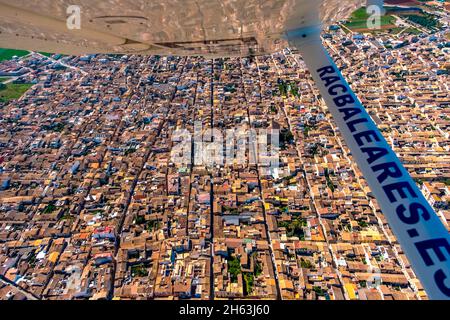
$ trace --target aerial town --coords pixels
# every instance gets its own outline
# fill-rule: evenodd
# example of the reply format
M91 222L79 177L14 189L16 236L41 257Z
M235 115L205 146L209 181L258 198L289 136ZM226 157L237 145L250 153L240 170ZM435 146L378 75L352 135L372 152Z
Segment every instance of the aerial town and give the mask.
M349 151L299 54L288 48L273 55L242 58L212 59L197 57L102 55L67 56L34 52L0 62L0 77L4 85L29 86L19 99L0 98L0 299L31 300L146 300L276 299L289 300L419 300L428 298ZM396 27L375 33L354 31L351 22L329 26L323 34L324 43L368 111L446 226L450 224L450 45L449 8L437 2L427 10L440 17L441 27L428 26L396 16ZM270 171L267 164L234 161L212 166L195 162L197 148L192 148L191 162L181 164L173 161L172 150L178 143L177 131L195 132L195 123L201 123L201 130L215 129L223 133L232 128L279 130L278 168Z

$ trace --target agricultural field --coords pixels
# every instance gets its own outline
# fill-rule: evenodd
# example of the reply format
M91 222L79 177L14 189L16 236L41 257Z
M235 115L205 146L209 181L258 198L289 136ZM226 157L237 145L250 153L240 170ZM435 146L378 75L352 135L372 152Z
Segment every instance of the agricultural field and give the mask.
M423 27L430 30L438 29L442 27L442 26L438 19L434 16L427 13L423 13L419 14L413 14L405 15L405 18L410 22L414 23Z
M367 31L371 31L368 27L368 20L370 16L366 11L366 7L362 7L354 12L347 23L344 24L345 27L353 31L360 32ZM397 27L395 24L396 18L390 15L385 15L381 17L381 29L385 29L384 30Z
M417 7L412 7L411 9L392 6L389 6L385 8L386 12L384 16L381 17L381 25L379 29L372 30L368 28L368 24L367 23L370 16L366 11L365 7L359 9L354 12L348 21L348 22L343 25L343 29L346 33L351 31L364 33L385 32L387 31L392 34L405 33L417 35L422 32L414 26L406 27L401 27L396 25L397 16L402 19L416 24L431 30L440 26L440 23L436 20L434 16L427 13Z
M10 83L8 84L0 84L0 103L7 103L12 100L17 99L18 99L27 91L32 87L32 84L16 84Z
M53 53L42 52L38 52L41 54L47 57L52 57L53 55Z
M21 57L26 55L29 54L29 51L22 50L6 49L0 48L0 61L4 61L12 59L12 57L16 56Z
M8 49L0 48L0 62L3 61L11 60L14 56L21 57L25 56L30 53L30 51L22 50ZM51 57L53 54L54 53L40 52L39 53L47 57Z

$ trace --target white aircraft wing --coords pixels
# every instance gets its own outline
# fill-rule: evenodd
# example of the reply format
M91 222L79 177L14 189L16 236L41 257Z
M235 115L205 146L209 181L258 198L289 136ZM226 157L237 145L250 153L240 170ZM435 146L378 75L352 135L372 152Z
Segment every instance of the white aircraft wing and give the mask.
M352 155L375 197L382 211L415 272L431 299L450 299L450 234L442 222L417 186L400 160L387 142L366 110L354 93L321 42L320 33L312 29L304 29L289 34L292 45L296 46L301 54L347 145L351 151Z
M110 0L106 1L80 0L0 0L0 47L69 54L107 53L161 54L170 55L237 56L257 55L274 52L286 47L287 43L283 38L285 31L346 18L358 7L363 4L364 0L341 1L337 0L159 0ZM72 9L74 5L80 9L79 22L79 29L72 29L76 13Z

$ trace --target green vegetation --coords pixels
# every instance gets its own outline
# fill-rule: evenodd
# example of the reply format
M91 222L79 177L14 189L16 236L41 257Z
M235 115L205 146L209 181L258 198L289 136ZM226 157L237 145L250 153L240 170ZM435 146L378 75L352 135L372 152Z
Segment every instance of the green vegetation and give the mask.
M335 191L335 187L330 177L330 175L327 169L326 168L324 173L326 178L327 184L327 185L333 193Z
M148 222L147 221L147 225L146 229L150 232L151 232L160 228L160 222L157 220L153 220Z
M42 128L42 129L47 131L62 132L65 127L65 124L61 123L53 123L50 125L44 125Z
M127 156L136 152L138 150L135 148L130 148L126 150L124 154L126 155L124 156Z
M261 276L262 271L262 267L260 263L255 259L255 266L254 273L257 278L260 274Z
M70 221L75 220L75 217L70 214L71 213L66 212L60 219L61 221L68 220Z
M356 11L352 13L351 18L351 20L367 20L369 17L369 15L366 10L366 7L363 7L356 10Z
M300 264L302 268L305 268L309 269L313 268L313 264L308 260L301 258L301 262Z
M280 209L281 212L284 213L288 213L289 211L289 207L287 206L282 206Z
M284 82L283 82L278 85L278 88L281 96L287 96L287 84Z
M11 60L14 56L21 57L26 55L29 54L29 51L22 50L6 49L1 49L0 47L0 61L4 61Z
M10 79L6 77L0 77L0 83L4 82Z
M370 16L366 11L365 6L353 12L349 20L344 26L353 31L359 30L363 30L367 31L368 27L368 20ZM381 29L391 25L394 27L396 19L390 15L385 15L381 17ZM376 31L378 30L373 30Z
M410 27L403 32L405 33L414 35L418 35L422 33L421 31L416 28L412 27Z
M50 204L44 209L43 213L45 214L49 214L53 213L56 209L56 206L54 204Z
M222 213L224 213L225 215L225 213L229 214L234 215L239 213L239 209L238 208L234 208L224 205L222 207Z
M271 109L271 113L277 114L278 112L277 108L275 107L277 106L271 106L270 111Z
M318 286L314 286L313 289L314 292L319 296L325 296L326 292L326 291L322 289L322 288Z
M250 258L253 259L254 263L254 272L252 273L243 273L244 287L244 295L249 295L252 293L254 284L256 278L260 276L262 272L262 267L260 263L258 262L255 254L252 254Z
M349 232L353 232L351 231L353 230L351 224L347 223L341 223L343 224L339 227L341 231L342 230L347 231Z
M144 216L140 215L138 215L135 220L135 224L140 225L144 224L145 222L146 221Z
M317 129L316 128L316 126L314 125L307 125L307 123L304 127L303 132L306 138L307 137L309 136L309 131Z
M288 81L286 81L279 79L278 82L278 89L280 93L280 95L286 97L290 94L295 97L299 97L299 90L295 83L293 84Z
M280 133L280 146L282 150L284 150L288 147L286 146L294 143L294 136L290 130L288 129L282 129Z
M42 52L38 52L41 54L47 57L51 57L55 54L52 53Z
M36 255L35 251L32 251L29 258L28 262L30 266L30 267L34 268L36 265Z
M30 84L19 84L9 83L7 84L2 84L2 87L0 87L0 103L7 103L11 101L11 100L18 99L29 89L34 85Z
M405 15L405 18L412 22L420 25L428 29L436 28L440 28L441 26L438 20L433 16L429 14L423 14L419 15L415 14L411 14L409 15Z
M232 84L227 84L224 86L224 90L225 92L234 93L237 91L234 85Z
M243 274L244 284L244 289L245 289L244 293L245 295L249 295L252 292L254 283L254 275L251 273L245 273Z
M21 57L28 55L31 52L26 50L6 49L0 48L0 62L2 61L6 61L11 60L14 56ZM39 52L41 54L47 57L51 57L55 53Z
M304 219L299 217L295 217L290 221L279 221L278 223L278 227L281 228L286 228L288 238L289 237L297 237L303 240L305 239L304 234L303 227L306 227L307 225L306 219Z
M311 155L314 156L318 154L319 150L319 145L316 143L312 146L311 151Z
M293 96L295 97L299 97L299 90L297 86L290 85L290 89L291 89L290 91Z
M133 277L144 277L148 275L148 271L144 264L140 264L131 267L131 273Z
M232 283L236 283L237 281L238 275L242 273L241 268L240 259L236 257L230 257L232 258L228 259L228 270L230 274L231 281Z
M361 221L363 220L359 221L358 220L358 225L362 228L366 228L368 227L368 223L365 221Z

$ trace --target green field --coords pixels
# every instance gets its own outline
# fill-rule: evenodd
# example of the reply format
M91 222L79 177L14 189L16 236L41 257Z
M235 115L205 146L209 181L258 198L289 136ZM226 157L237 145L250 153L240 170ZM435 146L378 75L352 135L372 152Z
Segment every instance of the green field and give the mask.
M413 27L410 27L404 32L415 35L421 34L421 31Z
M10 60L15 56L22 57L30 53L30 51L20 50L10 49L6 49L0 48L0 61L5 61ZM47 57L51 57L53 54L54 53L40 52L39 53Z
M367 23L370 16L367 14L365 6L355 11L351 16L349 20L344 26L352 30L366 30L368 29L368 25ZM394 26L396 20L393 16L389 15L386 15L381 17L381 28L389 26Z
M0 48L0 61L3 61L12 59L13 56L17 56L20 57L29 54L29 51L20 50L8 49L4 49Z
M433 30L433 28L440 28L443 26L442 25L435 16L431 15L427 13L424 13L420 14L413 14L405 15L404 18L410 21L430 30Z
M4 77L0 77L0 83L2 83L10 78Z
M52 53L42 52L38 52L41 54L47 57L51 57L55 54Z
M4 85L4 89L0 89L0 103L7 103L12 100L20 98L29 88L33 86L32 84L16 84L11 83Z

